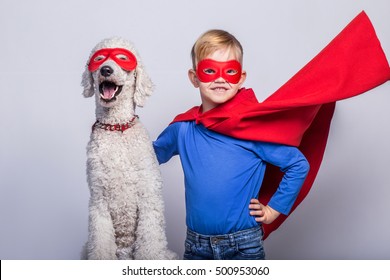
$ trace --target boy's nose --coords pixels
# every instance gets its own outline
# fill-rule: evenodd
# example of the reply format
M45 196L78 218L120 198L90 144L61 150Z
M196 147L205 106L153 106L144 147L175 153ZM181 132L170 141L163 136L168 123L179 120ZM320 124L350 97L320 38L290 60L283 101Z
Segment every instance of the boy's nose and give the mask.
M224 83L227 81L221 76L219 77L213 82L218 83Z

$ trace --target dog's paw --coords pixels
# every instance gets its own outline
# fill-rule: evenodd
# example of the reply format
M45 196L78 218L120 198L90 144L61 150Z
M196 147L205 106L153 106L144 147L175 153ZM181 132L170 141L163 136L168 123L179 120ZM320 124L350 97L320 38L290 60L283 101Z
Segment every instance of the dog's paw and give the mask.
M164 259L167 260L176 260L178 259L178 255L174 252L168 249L165 253L165 255Z

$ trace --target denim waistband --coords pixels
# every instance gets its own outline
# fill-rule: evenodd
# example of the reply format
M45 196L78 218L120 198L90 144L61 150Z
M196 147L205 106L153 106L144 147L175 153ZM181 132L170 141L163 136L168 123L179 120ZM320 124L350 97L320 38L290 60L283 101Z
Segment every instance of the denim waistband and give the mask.
M197 243L224 244L228 244L233 245L242 242L246 240L253 240L256 238L262 239L263 235L263 231L261 226L257 226L252 228L232 233L220 235L206 235L197 233L187 228L187 238Z

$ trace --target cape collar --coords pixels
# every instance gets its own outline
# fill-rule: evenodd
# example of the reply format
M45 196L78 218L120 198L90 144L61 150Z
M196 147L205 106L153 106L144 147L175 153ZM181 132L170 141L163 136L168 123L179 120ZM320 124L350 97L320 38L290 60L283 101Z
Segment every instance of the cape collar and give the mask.
M252 89L241 88L238 92L233 98L226 102L204 113L202 111L202 106L196 106L192 108L184 113L178 115L172 122L185 121L190 121L195 120L197 124L201 123L207 127L213 123L222 121L241 111L247 107L254 104L258 104L258 101Z

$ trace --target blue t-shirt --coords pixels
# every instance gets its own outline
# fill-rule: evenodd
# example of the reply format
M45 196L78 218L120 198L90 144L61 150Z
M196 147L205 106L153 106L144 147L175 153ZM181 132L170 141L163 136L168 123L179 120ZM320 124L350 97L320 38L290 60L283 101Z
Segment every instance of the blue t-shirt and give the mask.
M203 125L192 122L179 122L169 125L153 143L159 163L166 163L172 156L179 155L184 173L185 183L186 221L188 228L201 234L208 234L213 235L230 233L254 227L258 225L254 217L249 214L249 206L251 198L257 198L263 179L267 163L278 166L285 174L277 190L271 199L268 205L274 209L284 214L288 214L306 177L309 167L307 160L297 148L283 145L264 142L241 140L220 134L207 129Z

